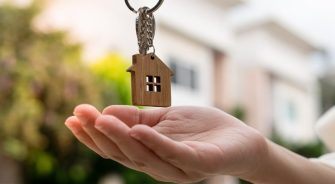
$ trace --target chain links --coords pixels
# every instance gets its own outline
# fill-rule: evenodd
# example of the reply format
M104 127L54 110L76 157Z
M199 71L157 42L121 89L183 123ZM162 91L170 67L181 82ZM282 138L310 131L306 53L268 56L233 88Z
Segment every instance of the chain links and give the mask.
M155 19L152 12L151 14L149 11L150 9L147 7L143 7L138 10L138 14L139 14L136 20L136 31L138 40L139 50L140 54L147 54L150 48L153 48L153 54L155 51L153 44L153 40L155 35L156 24L155 26Z

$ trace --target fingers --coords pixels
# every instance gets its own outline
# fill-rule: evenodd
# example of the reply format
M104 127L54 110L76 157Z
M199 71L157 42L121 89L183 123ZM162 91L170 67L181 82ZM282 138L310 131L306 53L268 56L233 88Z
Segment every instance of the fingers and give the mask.
M131 106L126 106L116 105L112 105L114 106L110 106L104 109L102 113L104 115L112 115L116 117L120 120L125 123L130 127L131 127L134 125L139 123L140 119L140 111L137 107Z
M80 142L84 144L92 150L98 154L102 157L105 158L107 157L96 145L88 134L82 129L80 121L75 116L71 116L73 117L69 117L65 122L65 125L69 128L74 135Z
M184 173L180 170L172 165L165 162L160 159L148 149L140 143L134 139L129 136L130 128L124 123L117 118L113 116L107 115L102 115L97 119L95 127L106 135L110 139L118 145L120 149L139 169L148 173L154 176L158 176L164 179L165 178L181 178L185 177Z
M74 112L76 120L76 124L80 129L83 135L85 135L86 141L82 141L91 148L103 155L113 159L130 168L143 171L157 179L164 181L184 181L187 176L182 170L161 159L141 143L129 136L130 128L139 123L144 123L149 125L154 125L158 123L167 111L166 109L140 110L134 107L126 106L110 106L103 111L103 116L95 107L88 105L81 105L76 107Z
M187 168L188 166L192 166L195 160L196 152L190 147L183 143L174 141L171 139L157 132L153 129L145 125L136 125L131 129L130 134L133 138L139 141L151 150L163 160L165 160L174 165L180 168Z
M75 108L74 113L76 117L80 120L82 128L91 138L94 142L97 147L102 151L104 155L131 168L135 168L134 167L124 154L120 151L119 147L102 133L95 128L95 122L97 118L101 115L99 111L94 107L90 105L80 105Z
M151 127L156 125L156 124L160 122L164 119L164 115L169 111L169 108L159 108L157 109L145 109L140 111L140 123L138 124L143 124L147 125Z
M102 114L107 115L112 115L116 117L120 120L125 123L130 127L131 127L137 124L145 124L149 126L153 126L160 122L164 115L168 112L168 108L162 108L145 110L141 110L136 107L132 106L126 106L115 105L107 107L103 110Z

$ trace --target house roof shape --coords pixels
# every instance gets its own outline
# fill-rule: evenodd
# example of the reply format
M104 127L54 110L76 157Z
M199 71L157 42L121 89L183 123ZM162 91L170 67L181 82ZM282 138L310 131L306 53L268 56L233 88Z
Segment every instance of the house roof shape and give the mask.
M266 20L261 20L248 24L237 29L236 33L239 35L247 34L249 32L253 30L261 29L266 30L276 35L276 37L280 38L286 42L291 44L298 48L302 48L311 52L315 51L319 51L323 49L318 46L318 45L311 40L307 38L301 34L290 28L283 23L278 20L268 19L264 19Z
M149 68L153 68L157 69L157 65L160 69L166 70L165 71L170 73L170 76L173 76L174 72L157 56L154 54L148 54L144 55L142 54L138 54L133 56L133 61L132 66L130 66L127 70L127 72L135 72L144 67Z

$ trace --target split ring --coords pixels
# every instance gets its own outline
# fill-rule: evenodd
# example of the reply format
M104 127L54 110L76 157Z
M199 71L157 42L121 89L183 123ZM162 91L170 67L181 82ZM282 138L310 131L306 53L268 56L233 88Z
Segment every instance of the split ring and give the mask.
M159 0L157 4L152 8L148 10L149 15L150 14L156 11L162 4L164 0ZM130 5L129 0L125 0L125 2L127 6L130 10L136 14L139 12L136 10Z

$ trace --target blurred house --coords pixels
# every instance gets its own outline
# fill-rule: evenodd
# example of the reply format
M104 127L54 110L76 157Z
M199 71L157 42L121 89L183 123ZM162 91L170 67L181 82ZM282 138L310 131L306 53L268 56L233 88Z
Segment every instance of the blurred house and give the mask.
M269 137L274 129L285 141L304 144L315 141L314 124L320 114L321 101L319 78L324 75L319 69L320 65L325 65L323 58L314 58L322 53L322 49L308 39L303 37L278 20L271 18L254 22L250 22L237 28L230 25L226 15L237 6L243 4L244 1L211 1L192 3L181 1L168 8L176 10L176 15L164 14L162 20L160 20L157 41L160 52L175 72L173 98L173 105L204 105L215 106L231 113L241 110L245 116L243 120ZM183 11L184 7L188 7L188 11ZM193 19L197 21L189 21Z
M278 21L269 19L253 23L236 29L236 41L237 45L233 55L235 66L232 74L239 85L233 84L226 87L231 95L225 98L233 101L223 105L231 109L233 104L239 104L244 108L246 115L246 122L260 130L266 135L270 135L274 128L281 137L290 142L301 143L309 143L316 140L314 132L314 125L320 113L321 98L319 90L319 77L323 75L316 67L315 62L324 62L321 60L315 60L314 56L323 51L307 39L300 36L288 28Z

